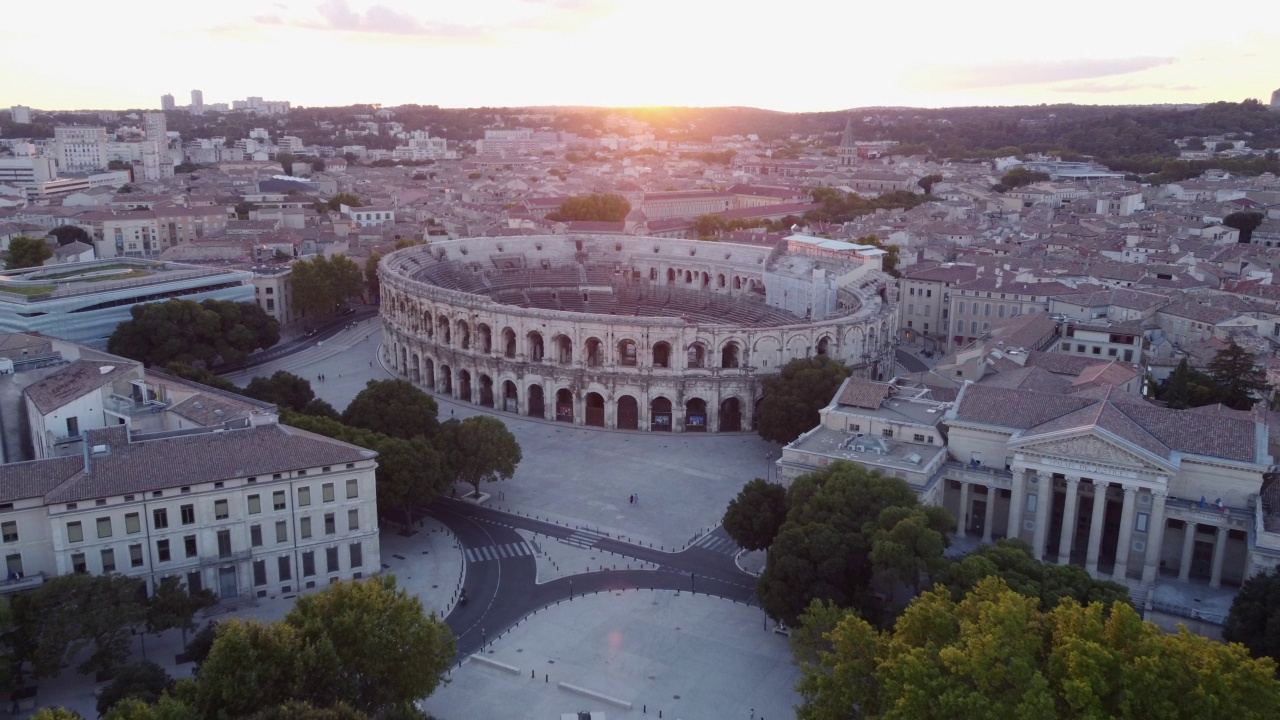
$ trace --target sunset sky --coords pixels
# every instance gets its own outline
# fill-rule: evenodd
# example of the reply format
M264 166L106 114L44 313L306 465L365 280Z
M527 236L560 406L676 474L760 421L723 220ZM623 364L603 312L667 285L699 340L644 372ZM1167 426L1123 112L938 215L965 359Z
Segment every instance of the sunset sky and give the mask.
M0 107L19 103L42 109L159 107L159 95L169 92L184 106L192 88L202 89L207 104L255 95L307 106L378 102L384 105L416 103L451 107L517 105L744 105L791 111L829 110L876 105L938 106L1058 103L1137 104L1262 98L1280 86L1280 24L1273 0L1243 0L1217 12L1112 0L1055 4L989 1L922 3L810 0L728 2L723 0L305 0L136 1L46 0L26 4L0 24Z

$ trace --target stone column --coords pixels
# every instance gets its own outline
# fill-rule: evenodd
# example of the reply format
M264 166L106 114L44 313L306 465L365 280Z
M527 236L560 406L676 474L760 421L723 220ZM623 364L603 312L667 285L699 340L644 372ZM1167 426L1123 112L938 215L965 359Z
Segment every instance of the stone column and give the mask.
M998 491L994 485L988 485L984 517L983 542L989 544L993 542L993 531L995 503L998 496Z
M1094 491L1093 505L1086 559L1086 570L1093 576L1097 575L1103 525L1105 517L1106 499L1109 483L1101 482L1093 479Z
M1212 564L1210 587L1218 589L1221 585L1221 577L1227 539L1228 539L1228 528L1224 526L1218 526L1217 531Z
M965 521L968 510L969 494L969 484L964 481L960 481L960 500L956 523L956 535L959 537L964 537L966 528L966 523Z
M1185 581L1189 579L1190 566L1193 554L1196 528L1197 523L1187 522L1184 526L1184 533L1182 549L1179 570L1179 579Z
M1057 564L1064 565L1069 563L1075 530L1078 495L1078 487L1081 479L1077 477L1066 477L1066 495L1061 529Z
M1024 468L1015 468L1013 475L1009 510L1007 522L1006 537L1015 538L1020 537L1023 510L1025 502L1025 489L1026 477L1029 471Z
M1112 577L1122 582L1126 578L1128 558L1131 544L1131 535L1134 521L1133 512L1136 490L1133 486L1123 485L1122 489L1124 494L1119 533L1117 541L1116 558Z
M1042 561L1046 547L1049 517L1053 502L1054 492L1052 475L1037 473L1037 504L1035 514L1035 524L1033 538L1033 553L1037 562Z
M1146 551L1141 582L1149 584L1154 582L1158 574L1163 541L1165 532L1165 520L1164 516L1166 493L1152 493L1152 507L1147 529Z

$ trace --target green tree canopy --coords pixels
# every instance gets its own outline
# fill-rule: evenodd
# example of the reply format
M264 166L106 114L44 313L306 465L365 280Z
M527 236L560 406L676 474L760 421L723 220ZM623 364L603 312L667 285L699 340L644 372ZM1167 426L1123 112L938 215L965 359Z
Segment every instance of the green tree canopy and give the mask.
M372 252L366 260L364 270L365 285L369 292L369 297L376 302L380 297L380 280L378 274L378 266L383 256L382 253Z
M24 237L17 237L10 240L6 268L12 270L33 267L40 267L47 260L53 256L53 251L43 239Z
M332 646L306 647L297 628L284 622L270 623L233 618L219 623L216 637L208 657L200 668L197 684L197 707L203 717L221 720L245 717L263 707L282 704L304 696L304 676L312 669L325 671L316 681L333 680L336 660Z
M320 158L318 158L311 161L311 167L314 172L323 172L326 168L326 164L324 160Z
M508 479L513 476L517 465L522 459L521 448L502 420L486 416L474 416L461 421L451 420L441 425L436 444L443 456L449 477L456 482L470 483L478 496L481 483Z
M301 412L315 399L315 394L308 380L283 370L278 370L268 377L254 377L243 391L244 395L266 402L275 404L280 408L286 408Z
M295 308L305 316L325 315L336 311L343 302L360 296L364 290L365 278L359 266L344 255L336 255L331 258L319 255L310 259L297 261L292 265L289 280Z
M345 205L349 207L362 207L362 200L357 196L351 193L342 192L334 195L327 202L328 209L333 212L339 212L340 206Z
M173 680L160 666L148 661L143 661L123 668L99 694L96 705L99 716L106 715L115 705L128 698L135 698L147 704L158 702L161 696L173 686Z
M999 184L1006 190L1012 189L1040 182L1044 182L1050 180L1050 176L1046 173L1029 170L1023 167L1015 167L1007 172L1003 175Z
M71 574L52 578L31 595L28 607L32 612L18 616L27 626L21 631L35 641L33 663L36 677L56 676L72 658L79 657L86 648L92 649L76 669L85 674L114 670L122 666L128 658L132 641L131 628L145 618L145 608L140 600L143 588L140 580L116 574L97 575Z
M1223 645L1184 630L1172 635L1141 619L1129 605L1080 604L1070 598L1046 613L1037 600L1012 591L1000 580L991 577L958 602L943 588L917 597L890 631L880 632L850 611L826 636L831 650L819 650L817 662L802 661L800 720L833 720L851 717L868 718L933 718L939 720L974 718L1212 718L1250 720L1270 717L1280 705L1280 683L1274 678L1275 662L1250 658L1242 645Z
M366 429L391 437L408 439L416 437L433 438L439 429L437 403L431 396L404 380L393 379L380 381L368 381L364 389L359 392L342 414L342 421L348 425Z
M1250 243L1253 231L1261 224L1264 218L1262 213L1254 211L1239 211L1228 214L1223 220L1223 225L1239 230L1239 243Z
M554 222L573 221L590 221L623 222L631 209L631 204L624 198L615 194L593 194L583 196L574 196L565 199L557 210L547 214L546 219Z
M1185 409L1216 403L1219 394L1213 378L1207 374L1191 367L1185 355L1174 370L1159 387L1157 397L1172 409Z
M919 179L917 183L925 192L927 194L931 194L931 190L933 185L943 180L943 176L939 174L929 174Z
M181 299L174 299L163 302L136 304L131 309L131 320L120 324L108 340L108 352L138 360L148 365L164 365L175 361L188 364L199 363L207 367L218 362L233 363L241 361L252 351L271 347L279 341L279 324L255 303L225 301L210 299L199 302Z
M278 153L276 159L280 163L285 175L293 176L293 165L297 158L292 153Z
M1265 372L1259 367L1256 357L1231 339L1227 347L1217 352L1208 365L1209 376L1213 379L1219 391L1218 402L1237 410L1248 410L1253 407L1255 400L1263 396L1267 388Z
M92 239L88 232L81 227L72 225L62 225L51 230L48 234L54 236L57 240L59 246L63 246L78 241L87 244L92 245Z
M722 520L725 531L742 547L749 550L763 550L771 545L786 518L787 510L787 497L785 488L779 484L757 478L748 482L729 504Z
M957 601L988 577L998 577L1014 591L1039 600L1043 611L1051 610L1067 597L1083 604L1100 603L1108 605L1114 602L1130 603L1129 589L1116 582L1094 579L1080 566L1045 564L1034 558L1031 547L1021 540L1007 538L990 545L983 545L957 562L952 562L936 579L951 590Z
M1242 643L1254 658L1268 657L1280 661L1280 572L1263 572L1246 581L1233 601L1223 629L1223 639L1229 642Z
M187 645L187 633L196 628L195 614L201 610L215 605L218 597L206 587L192 592L180 578L171 576L163 579L147 602L146 613L146 622L148 631L158 634L170 629L181 629L183 646Z
M779 376L765 378L758 430L760 436L773 442L788 443L819 424L819 410L827 405L850 372L848 368L824 355L793 360L783 367Z

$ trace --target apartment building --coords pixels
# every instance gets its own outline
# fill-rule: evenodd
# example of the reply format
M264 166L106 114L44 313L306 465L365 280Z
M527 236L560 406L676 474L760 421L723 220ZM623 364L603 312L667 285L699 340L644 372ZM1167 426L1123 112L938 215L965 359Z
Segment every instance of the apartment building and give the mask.
M56 157L59 169L66 171L82 171L106 168L108 163L107 133L104 127L62 126L54 128L55 138Z
M1064 295L1079 294L1074 288L1057 282L1031 283L1015 281L1012 276L1006 277L999 269L994 274L980 276L975 280L958 284L952 288L950 298L949 350L969 344L989 331L993 324L1003 319L1025 314L1047 313L1052 299Z
M948 263L908 274L899 280L898 327L902 341L915 344L929 350L934 350L946 345L950 319L950 291L955 284L971 282L977 278L979 268L969 265L960 265Z

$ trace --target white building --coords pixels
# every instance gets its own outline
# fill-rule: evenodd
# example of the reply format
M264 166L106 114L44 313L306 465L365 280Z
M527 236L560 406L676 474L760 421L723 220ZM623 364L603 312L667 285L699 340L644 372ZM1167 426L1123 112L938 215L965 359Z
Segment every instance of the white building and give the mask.
M165 94L161 96L161 107L162 111L170 111L176 108L174 96L171 94Z
M11 118L12 122L16 124L30 124L31 120L30 117L31 111L31 107L17 105L10 108Z
M65 171L72 170L95 170L107 167L108 161L107 138L106 130L102 127L62 126L55 128L55 136L56 156L59 168Z
M52 158L32 156L21 156L10 158L0 158L0 183L23 185L34 183L42 183L57 179L57 172L56 161Z
M201 90L196 89L191 91L191 99L190 112L194 115L203 115L205 110L203 98L203 94Z
M174 177L173 163L170 155L166 115L162 112L143 113L145 130L147 140L155 143L155 154L154 166L157 180ZM143 147L144 174L146 172L148 148Z
M345 205L340 205L340 213L349 218L360 227L391 225L395 223L395 209L391 207L352 207Z

